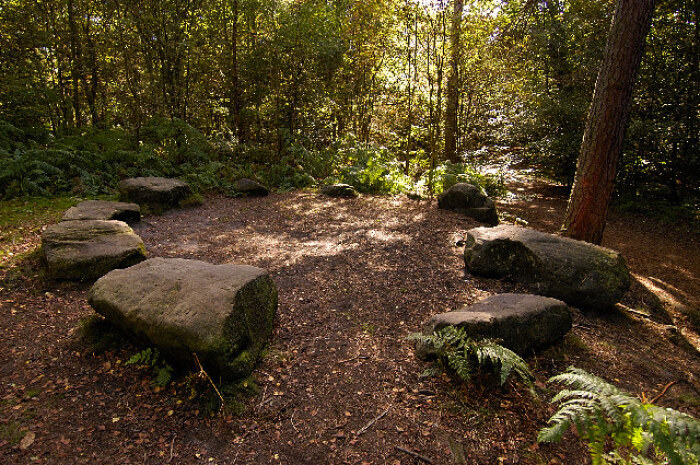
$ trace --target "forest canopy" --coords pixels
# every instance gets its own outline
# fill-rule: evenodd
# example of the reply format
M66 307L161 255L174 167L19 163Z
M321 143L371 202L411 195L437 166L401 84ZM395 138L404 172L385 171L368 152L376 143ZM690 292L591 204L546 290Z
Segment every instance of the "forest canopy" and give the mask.
M149 174L184 177L199 188L227 190L237 176L248 175L282 188L303 187L331 180L348 181L367 191L392 193L412 189L439 190L446 174L466 172L465 164L507 156L528 161L542 173L568 186L572 182L587 114L614 7L612 0L456 0L449 2L422 0L319 1L315 0L108 0L9 0L0 6L0 197L71 192L92 195L109 192L121 177ZM618 200L658 199L697 208L700 170L700 19L698 0L668 0L657 4L633 98L631 118L617 183Z

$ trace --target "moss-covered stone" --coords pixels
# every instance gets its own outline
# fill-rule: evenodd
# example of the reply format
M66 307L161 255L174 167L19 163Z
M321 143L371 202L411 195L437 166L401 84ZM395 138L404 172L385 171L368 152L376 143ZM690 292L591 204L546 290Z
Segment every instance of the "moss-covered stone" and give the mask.
M122 201L136 203L152 212L161 212L179 206L181 202L188 198L192 193L190 186L183 181L176 179L157 177L140 177L138 178L132 178L121 181L119 185L119 197Z
M464 255L466 267L474 274L497 278L509 278L525 284L531 292L557 298L580 308L605 310L621 300L632 282L624 259L618 252L588 243L511 225L502 225L494 228L476 228L468 231Z
M119 221L89 220L67 221L48 227L42 235L42 250L47 266L47 273L50 278L66 280L86 280L98 278L115 269L129 267L146 259L145 247L141 239L126 223Z
M258 182L248 178L242 178L234 181L234 188L237 193L248 196L267 196L269 192L267 188Z
M234 265L214 265L195 260L155 258L144 262L127 270L120 270L110 273L95 283L88 296L88 300L95 310L116 325L188 367L194 367L193 354L201 361L207 371L225 379L236 379L245 376L251 372L270 336L277 307L277 292L275 284L264 270L250 266Z
M438 208L457 211L477 220L492 225L497 225L499 221L498 215L494 201L488 197L481 189L473 185L465 183L457 183L442 193L438 197Z
M423 328L423 334L429 335L447 326L453 326L463 328L468 336L475 339L489 338L499 340L502 345L521 355L526 355L533 350L545 349L560 340L572 328L572 319L568 307L564 302L551 298L526 294L498 294L489 297L475 304L462 309L433 316ZM418 356L425 359L431 357L435 348L418 344L417 349Z
M321 193L327 196L339 198L353 198L359 195L355 188L351 185L345 184L339 183L341 184L336 184L325 186L321 188Z
M127 223L134 223L140 221L141 215L139 204L121 202L97 200L88 200L82 202L66 211L62 216L61 221L91 220L116 220L123 221Z

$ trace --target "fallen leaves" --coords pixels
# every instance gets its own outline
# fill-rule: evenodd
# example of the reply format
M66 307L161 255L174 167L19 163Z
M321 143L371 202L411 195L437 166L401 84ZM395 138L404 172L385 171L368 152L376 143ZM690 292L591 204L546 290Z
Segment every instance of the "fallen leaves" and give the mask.
M20 441L18 445L19 450L25 450L29 448L34 442L36 438L36 434L34 432L30 431L28 431Z

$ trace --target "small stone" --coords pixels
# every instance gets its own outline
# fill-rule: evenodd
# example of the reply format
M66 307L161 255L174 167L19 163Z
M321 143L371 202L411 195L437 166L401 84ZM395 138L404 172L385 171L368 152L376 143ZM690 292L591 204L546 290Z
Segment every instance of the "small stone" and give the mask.
M332 185L324 186L321 190L322 194L332 197L353 198L359 195L353 186L346 184L334 184Z
M494 201L485 195L481 189L473 185L465 183L457 183L438 196L438 208L457 211L477 220L492 225L497 225L499 221L498 215Z
M267 188L261 184L251 179L247 178L243 178L235 181L234 184L234 188L237 193L243 194L249 196L266 196L270 193Z

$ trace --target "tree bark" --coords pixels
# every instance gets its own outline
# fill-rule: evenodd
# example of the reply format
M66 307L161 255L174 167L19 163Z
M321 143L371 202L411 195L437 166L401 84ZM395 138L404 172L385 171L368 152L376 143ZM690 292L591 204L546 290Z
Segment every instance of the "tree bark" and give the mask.
M573 185L561 233L573 238L599 244L602 239L622 148L622 144L629 117L633 85L640 66L645 39L650 26L655 0L618 0L613 18L601 67L597 79L592 103L590 107Z
M457 133L459 98L459 64L461 57L461 25L463 10L463 0L454 0L451 36L450 40L451 50L451 58L447 81L447 105L445 115L445 158L453 162L459 162L460 160L457 154Z

